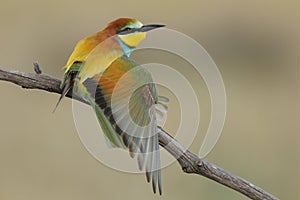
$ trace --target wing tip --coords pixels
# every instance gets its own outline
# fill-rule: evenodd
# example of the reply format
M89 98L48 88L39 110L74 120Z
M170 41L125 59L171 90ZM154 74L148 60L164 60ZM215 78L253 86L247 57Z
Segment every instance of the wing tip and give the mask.
M161 177L161 169L160 169L158 170L157 170L153 172L152 173L152 185L153 193L156 194L158 188L158 190L159 195L162 195L162 186L161 182L162 184ZM150 183L150 180L149 181Z

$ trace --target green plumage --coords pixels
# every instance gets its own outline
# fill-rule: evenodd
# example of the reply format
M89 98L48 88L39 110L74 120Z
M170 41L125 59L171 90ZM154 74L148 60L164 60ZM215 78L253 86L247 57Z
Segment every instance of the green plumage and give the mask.
M77 87L82 97L86 99L92 106L97 116L97 118L105 135L113 147L128 148L131 156L137 155L140 170L145 168L148 182L152 179L153 188L155 192L157 185L161 194L161 178L160 161L157 128L156 112L155 105L158 99L156 89L153 83L152 77L148 70L132 61L127 56L123 56L116 60L105 70L100 74L94 76L83 81L79 79Z
M61 84L62 93L55 108L55 110L63 97L74 87L74 92L90 103L95 112L100 125L111 147L129 148L130 155L133 157L137 155L140 170L145 169L148 183L152 179L153 192L156 192L157 186L161 195L161 179L160 158L157 131L157 124L156 113L163 114L161 107L158 113L155 109L159 99L157 95L155 86L152 82L151 74L148 71L129 59L130 54L145 37L148 31L165 26L163 25L154 24L144 25L136 19L128 18L120 18L108 24L106 28L97 33L79 41L69 59L66 66L64 67L66 71Z

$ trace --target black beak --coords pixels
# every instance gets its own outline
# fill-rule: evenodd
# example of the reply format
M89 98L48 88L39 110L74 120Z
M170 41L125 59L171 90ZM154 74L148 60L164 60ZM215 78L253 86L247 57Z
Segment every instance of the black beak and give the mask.
M166 25L154 24L147 24L149 25L144 25L140 28L137 30L140 32L145 32L158 28L163 27Z

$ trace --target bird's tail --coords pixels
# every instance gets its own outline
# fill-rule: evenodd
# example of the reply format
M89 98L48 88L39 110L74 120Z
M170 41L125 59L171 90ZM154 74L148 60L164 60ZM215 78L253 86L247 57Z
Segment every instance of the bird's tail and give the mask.
M73 87L74 82L77 75L78 74L81 63L74 63L65 74L62 82L60 86L60 87L62 90L61 94L58 101L57 102L55 108L53 109L53 113L54 113L64 96L70 91Z

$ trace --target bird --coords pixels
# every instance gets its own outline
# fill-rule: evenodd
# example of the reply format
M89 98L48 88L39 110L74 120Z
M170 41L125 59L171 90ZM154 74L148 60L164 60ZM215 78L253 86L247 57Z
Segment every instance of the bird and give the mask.
M118 18L110 23L102 30L79 41L75 47L64 68L65 72L60 86L62 91L59 99L54 109L55 110L65 95L72 89L91 105L97 117L99 123L110 146L118 148L128 149L129 153L132 158L136 156L139 169L145 171L147 182L151 182L154 194L158 189L160 196L162 193L162 182L161 167L157 129L157 119L161 109L156 106L160 104L166 109L167 97L159 96L151 74L148 70L140 65L130 58L131 54L145 37L147 32L154 29L160 28L166 26L161 24L151 24L145 25L136 19L132 18Z

